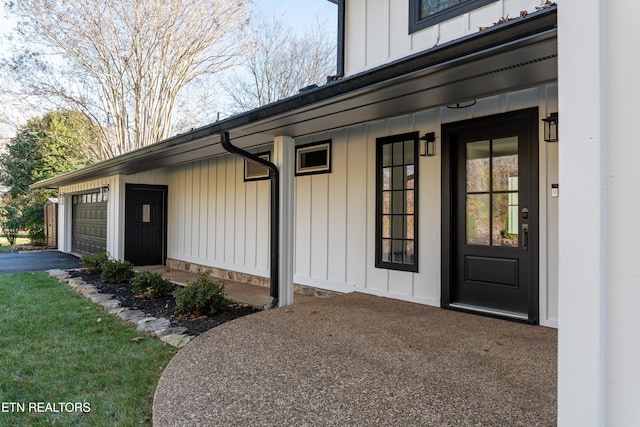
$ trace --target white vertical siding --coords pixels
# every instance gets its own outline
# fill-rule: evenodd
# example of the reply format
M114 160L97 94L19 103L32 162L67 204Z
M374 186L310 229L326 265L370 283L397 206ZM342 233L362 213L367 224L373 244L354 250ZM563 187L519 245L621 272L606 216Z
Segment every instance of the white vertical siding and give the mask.
M433 305L440 305L441 233L441 163L440 128L442 124L538 106L541 118L557 109L557 85L553 84L495 96L480 100L472 107L461 109L438 108L298 139L298 145L329 138L333 140L333 161L331 174L296 177L296 247L295 282L337 291L359 291ZM411 273L375 268L375 182L376 138L413 131L426 132L435 131L437 136L436 157L419 157L419 273ZM541 232L545 237L541 240L540 287L541 323L550 326L557 326L557 248L557 199L550 199L550 185L557 176L557 145L540 141L540 186Z
M243 182L244 165L243 161L232 156L225 155L172 168L169 173L168 258L261 276L268 276L269 244L269 188L268 181Z
M521 11L533 12L544 2L540 0L498 0L485 6L409 35L409 0L348 0L346 4L345 65L345 75L352 75L389 62L407 56L479 31L480 27L489 27L504 17L515 18L519 17Z

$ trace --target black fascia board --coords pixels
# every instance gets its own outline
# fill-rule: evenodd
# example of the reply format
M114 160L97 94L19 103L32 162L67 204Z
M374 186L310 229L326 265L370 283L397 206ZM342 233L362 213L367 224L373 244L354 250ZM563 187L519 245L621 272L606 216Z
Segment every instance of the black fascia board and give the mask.
M32 188L56 188L57 183L85 175L89 175L95 170L105 169L112 165L124 164L133 161L144 160L145 155L160 150L195 141L271 118L306 107L377 84L407 75L516 41L557 29L557 6L552 6L516 19L484 29L480 31L409 56L366 71L331 82L317 88L307 90L291 97L233 116L130 152L95 164L85 168L47 179L31 185Z
M481 31L429 49L402 59L327 84L235 116L230 117L187 133L175 137L184 141L202 138L224 130L230 130L305 107L376 84L466 56L551 30L557 29L557 5L511 21L488 28Z

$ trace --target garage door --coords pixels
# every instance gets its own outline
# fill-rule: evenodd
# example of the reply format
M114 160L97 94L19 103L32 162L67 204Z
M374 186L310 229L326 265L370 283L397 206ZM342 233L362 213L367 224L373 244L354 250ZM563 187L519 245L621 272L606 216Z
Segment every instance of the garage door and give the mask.
M72 251L75 253L93 253L106 252L107 218L107 199L105 190L95 192L77 195L72 196Z

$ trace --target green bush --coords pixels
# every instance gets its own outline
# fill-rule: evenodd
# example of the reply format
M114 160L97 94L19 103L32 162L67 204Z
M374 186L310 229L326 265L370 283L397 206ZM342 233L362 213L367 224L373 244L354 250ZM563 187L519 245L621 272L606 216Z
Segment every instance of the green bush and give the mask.
M229 304L224 292L224 282L212 282L209 278L206 273L202 273L196 282L185 287L179 289L174 292L176 303L176 313L190 316L213 315L225 307Z
M21 210L16 206L6 203L2 203L0 211L0 227L5 237L7 238L9 245L14 245L17 237L20 231L25 225Z
M102 271L103 264L108 261L108 253L104 252L93 254L86 254L81 256L81 261L85 266L88 272L91 274L100 275Z
M130 281L132 288L132 290L136 296L141 296L148 299L158 298L166 295L171 291L172 285L170 281L163 278L160 273L155 273L144 271L136 274Z
M134 276L133 265L130 261L125 261L111 260L109 259L102 264L101 280L107 283L121 283L129 281Z
M31 244L36 246L40 246L44 245L46 239L44 227L44 210L43 206L31 204L23 208L24 228L29 236Z

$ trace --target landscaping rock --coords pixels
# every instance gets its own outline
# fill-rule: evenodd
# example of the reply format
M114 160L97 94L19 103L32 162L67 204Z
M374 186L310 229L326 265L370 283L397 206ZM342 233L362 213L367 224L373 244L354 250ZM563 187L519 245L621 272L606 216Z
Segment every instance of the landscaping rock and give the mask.
M46 273L50 275L49 276L54 278L60 281L64 281L68 279L71 275L66 271L58 269L53 269L51 270L47 270Z
M155 321L158 319L155 317L151 317L147 316L137 322L136 322L138 326L138 330L144 330L146 329L145 326L146 325L151 322Z
M142 330L149 331L154 333L160 330L164 330L170 326L170 320L163 318L159 318L161 319L149 320L146 319L138 323L138 330Z
M67 283L71 288L76 289L80 286L84 286L88 284L81 279L71 278L73 279L69 279Z
M191 337L185 334L171 334L160 337L160 340L174 347L181 348L183 347L191 341Z
M87 296L91 301L97 304L110 300L113 298L113 294L106 294L98 293L96 294L91 294Z
M189 330L185 327L169 327L169 328L158 330L155 332L156 336L161 337L173 334L178 335L184 334Z
M98 292L97 288L95 286L84 284L86 285L81 285L76 287L75 290L80 293L86 296L93 294L97 294Z
M113 299L109 299L111 300L104 301L100 303L99 304L105 308L108 309L111 314L111 309L119 309L121 305L120 301Z
M125 321L132 323L137 325L138 322L142 320L146 317L144 313L139 310L127 310L119 313L116 315Z

